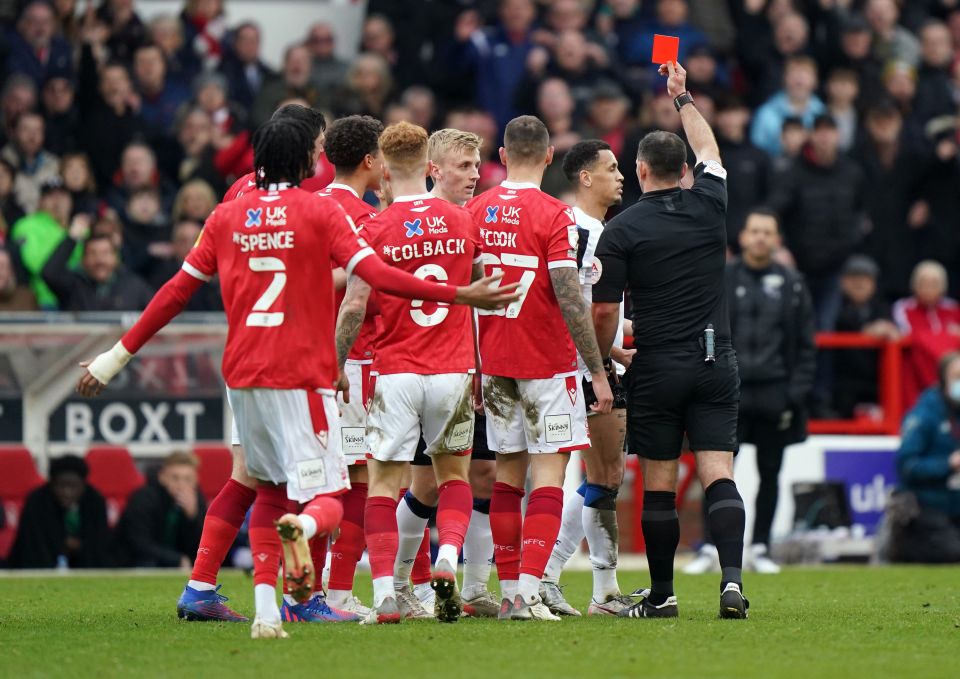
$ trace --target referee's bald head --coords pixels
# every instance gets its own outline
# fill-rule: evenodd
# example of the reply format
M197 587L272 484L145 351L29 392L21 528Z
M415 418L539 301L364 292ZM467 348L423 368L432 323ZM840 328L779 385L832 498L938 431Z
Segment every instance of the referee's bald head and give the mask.
M638 145L637 162L637 173L642 185L647 177L659 182L679 182L686 170L687 148L685 142L676 134L664 131L653 131L644 136Z

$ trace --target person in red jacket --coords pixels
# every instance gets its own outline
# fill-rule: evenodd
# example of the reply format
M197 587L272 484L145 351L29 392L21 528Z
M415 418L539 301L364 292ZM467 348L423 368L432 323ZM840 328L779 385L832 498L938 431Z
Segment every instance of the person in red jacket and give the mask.
M960 305L956 300L946 297L948 282L946 269L937 261L928 260L920 262L914 269L911 278L913 296L897 301L893 308L893 317L902 335L911 337L911 345L905 366L904 383L904 406L908 408L914 404L922 391L936 382L938 361L946 352L960 348Z

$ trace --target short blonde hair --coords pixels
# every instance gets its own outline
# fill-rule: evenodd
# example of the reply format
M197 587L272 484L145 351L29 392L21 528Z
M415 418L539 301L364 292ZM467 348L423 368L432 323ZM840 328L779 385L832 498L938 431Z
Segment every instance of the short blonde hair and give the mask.
M391 171L399 174L410 175L425 171L427 160L428 135L426 129L408 122L404 121L387 127L380 138L380 148L386 165Z
M478 135L473 133L451 128L444 128L431 134L428 141L428 157L431 162L438 163L442 157L453 151L468 151L479 150L484 140Z

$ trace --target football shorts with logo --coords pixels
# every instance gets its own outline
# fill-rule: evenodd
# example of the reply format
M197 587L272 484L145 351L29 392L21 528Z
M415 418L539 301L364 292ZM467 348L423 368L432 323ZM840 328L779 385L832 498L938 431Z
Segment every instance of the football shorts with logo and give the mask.
M366 439L371 457L380 461L409 462L413 460L421 433L426 444L425 455L445 454L468 455L472 449L474 430L474 416L472 396L472 373L450 373L427 375L408 373L393 373L376 377L373 389L373 397L367 417Z
M234 414L240 441L244 448L248 473L256 479L275 484L286 484L288 499L304 503L316 496L338 494L350 488L346 462L341 451L339 412L333 391L318 391L257 388L227 389L228 398Z
M371 362L347 360L343 369L349 382L350 403L345 403L341 394L336 395L341 417L341 441L343 453L348 465L365 464L367 449L365 437L367 410L371 396Z
M555 453L584 449L590 446L584 404L584 395L580 378L577 371L544 379L523 379L483 375L483 393L488 445L492 451L500 453L514 453L526 450L532 453Z

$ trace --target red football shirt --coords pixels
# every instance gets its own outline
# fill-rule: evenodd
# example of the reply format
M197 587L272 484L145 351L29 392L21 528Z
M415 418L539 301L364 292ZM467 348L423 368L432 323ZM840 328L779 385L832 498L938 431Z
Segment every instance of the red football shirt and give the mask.
M377 215L375 208L361 199L357 193L349 186L334 183L319 191L318 195L330 197L337 200L354 222L359 231L363 234L363 228L366 223ZM368 312L365 317L358 336L351 349L348 358L355 361L366 362L372 362L374 355L374 345L377 335L376 319L377 315L373 310L378 306L374 298L375 292L371 291L371 298L368 304ZM345 296L345 290L336 292L336 308L339 309Z
M576 268L578 237L575 218L569 206L543 192L535 184L505 182L472 199L467 205L480 229L486 275L504 273L501 284L521 282L522 297L503 310L489 311L479 310L479 343L483 372L492 375L525 379L541 379L577 371L576 352L554 293L550 276L550 269L565 267Z
M474 261L479 263L481 251L478 227L465 209L429 194L397 197L393 204L366 224L364 235L373 249L388 264L424 279L431 279L454 286L469 285ZM404 299L381 293L378 297L382 328L377 340L374 370L381 374L403 373L426 374L463 373L475 370L472 325L472 311L469 307Z
M241 177L234 182L224 195L222 202L224 203L232 201L256 189L255 174L252 172ZM314 176L305 179L300 183L300 188L309 192L317 192L323 189L329 184L330 179L327 175L315 174Z
M331 261L351 272L356 263L374 252L364 243L337 202L297 188L280 185L267 190L254 190L233 201L219 205L207 220L200 239L183 264L184 271L203 281L218 273L228 322L228 333L222 366L225 382L230 388L332 389L338 376L334 337L335 311Z

